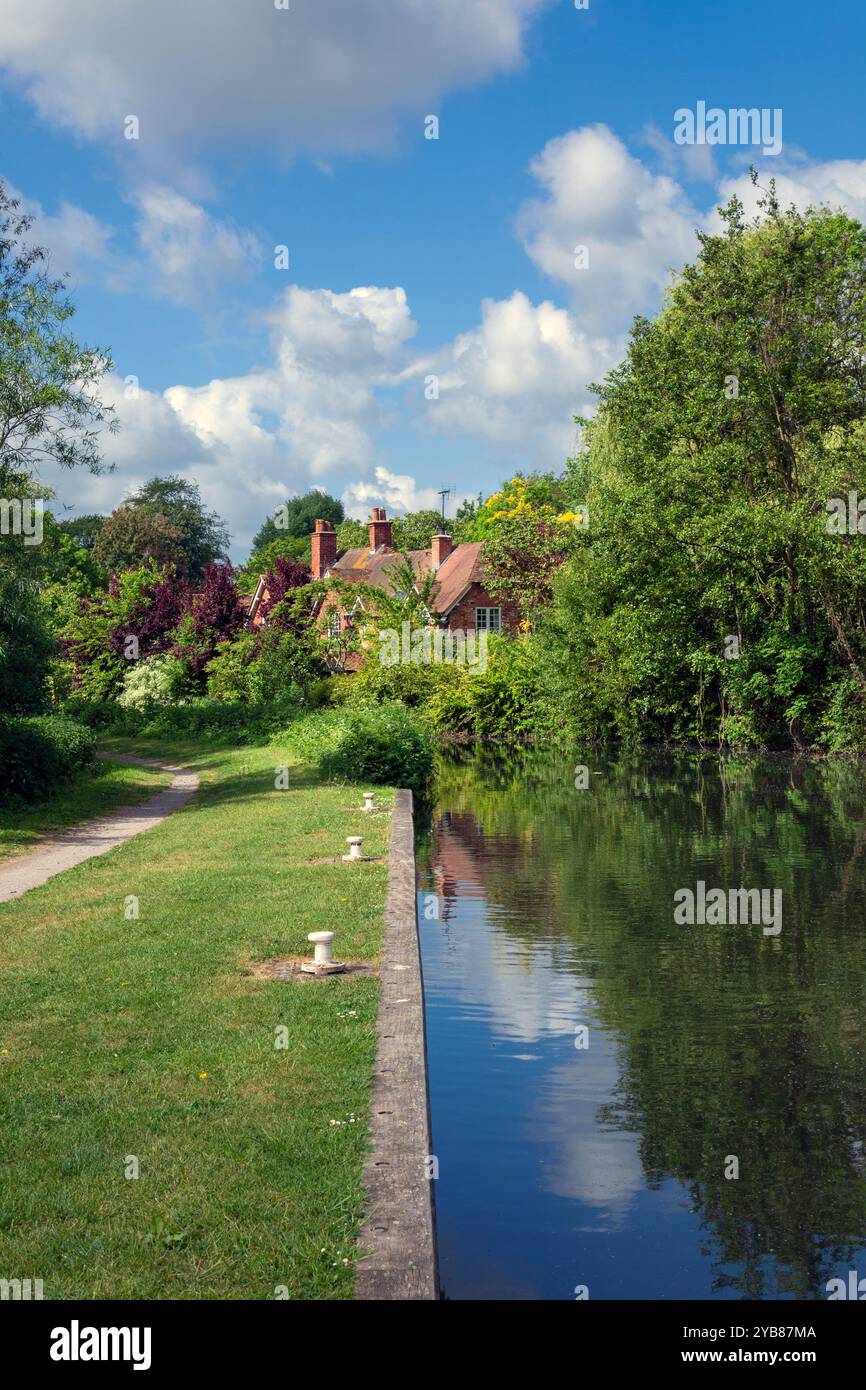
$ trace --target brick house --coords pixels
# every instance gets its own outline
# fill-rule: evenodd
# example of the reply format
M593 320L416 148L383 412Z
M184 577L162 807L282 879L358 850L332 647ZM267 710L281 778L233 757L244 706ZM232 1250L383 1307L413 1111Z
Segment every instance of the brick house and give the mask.
M510 605L495 601L485 587L481 564L482 542L466 542L454 546L451 536L443 532L433 537L431 548L407 552L419 579L434 571L436 578L430 623L452 630L459 629L465 632L512 632L517 626L517 613ZM332 523L317 519L311 539L312 579L334 579L382 589L393 595L395 574L403 557L392 546L392 523L383 508L374 508L369 523L369 546L348 549L338 556L336 532ZM354 623L353 615L363 604L361 597L348 609L343 598L336 592L327 595L320 605L319 622L333 632L343 631ZM248 624L254 628L262 625L261 609L269 595L263 575L249 608Z

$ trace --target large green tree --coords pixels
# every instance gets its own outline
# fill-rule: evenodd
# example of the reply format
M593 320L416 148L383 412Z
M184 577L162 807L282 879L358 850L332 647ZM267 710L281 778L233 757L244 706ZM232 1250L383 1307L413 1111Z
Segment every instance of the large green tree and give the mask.
M114 511L101 528L93 549L94 559L113 575L143 567L153 560L159 568L170 563L181 572L188 573L189 556L184 544L184 535L163 514L144 507L125 505Z
M581 731L645 739L675 737L750 743L859 744L866 730L866 535L828 531L828 501L866 493L866 228L837 210L781 208L771 186L750 223L736 198L722 212L722 232L701 235L698 259L682 271L656 321L636 320L626 361L600 386L601 407L588 432L588 448L570 471L588 511L588 529L559 581L557 602L537 646L556 706Z
M344 511L341 501L326 493L312 490L305 494L289 499L266 520L254 538L253 549L257 550L283 537L305 537L314 531L316 518L332 522L336 526L344 520Z
M198 484L176 475L152 478L137 490L123 505L152 517L160 517L179 534L180 558L176 566L184 576L196 582L200 581L209 562L225 559L230 537L227 527L217 513L206 508L202 500Z

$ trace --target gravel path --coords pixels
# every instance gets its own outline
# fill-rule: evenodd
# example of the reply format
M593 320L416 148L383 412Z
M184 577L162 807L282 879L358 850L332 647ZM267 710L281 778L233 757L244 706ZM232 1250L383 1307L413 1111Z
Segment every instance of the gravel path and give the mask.
M97 756L116 762L168 771L174 774L172 785L139 805L120 809L108 816L44 839L38 847L0 867L0 903L18 898L31 889L42 885L56 875L89 859L106 853L159 823L186 803L199 787L199 776L191 770L149 759L119 754L100 754Z

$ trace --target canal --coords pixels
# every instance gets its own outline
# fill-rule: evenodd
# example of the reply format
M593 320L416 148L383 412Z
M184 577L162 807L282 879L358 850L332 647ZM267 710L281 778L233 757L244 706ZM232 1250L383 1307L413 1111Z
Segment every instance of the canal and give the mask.
M445 757L431 815L419 832L419 916L425 984L442 1294L453 1299L827 1298L827 1281L866 1270L866 784L862 764L760 756L712 757L659 753L546 755L488 750ZM746 888L781 895L778 932L760 920L675 920L676 902L702 884L705 892Z

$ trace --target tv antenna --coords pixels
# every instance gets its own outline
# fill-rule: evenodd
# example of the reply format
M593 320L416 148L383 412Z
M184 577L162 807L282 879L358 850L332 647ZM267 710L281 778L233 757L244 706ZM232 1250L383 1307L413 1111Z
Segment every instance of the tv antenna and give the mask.
M447 498L453 494L453 488L449 487L437 490L441 500L441 512L443 525L443 529L446 520L445 511Z

